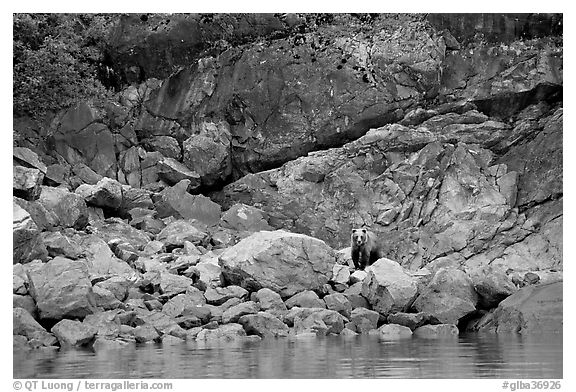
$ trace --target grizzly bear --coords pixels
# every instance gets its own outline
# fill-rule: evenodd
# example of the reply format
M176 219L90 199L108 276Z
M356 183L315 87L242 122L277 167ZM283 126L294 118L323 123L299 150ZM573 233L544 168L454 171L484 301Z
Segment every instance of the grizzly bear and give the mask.
M374 263L375 261L384 256L376 235L365 228L358 229L353 229L351 236L351 256L356 270L364 270L364 268Z

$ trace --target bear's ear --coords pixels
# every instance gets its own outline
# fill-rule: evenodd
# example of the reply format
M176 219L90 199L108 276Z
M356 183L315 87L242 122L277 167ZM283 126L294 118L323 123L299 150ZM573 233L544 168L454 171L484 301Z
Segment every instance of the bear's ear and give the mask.
M363 233L366 233L367 231L364 227L362 230Z

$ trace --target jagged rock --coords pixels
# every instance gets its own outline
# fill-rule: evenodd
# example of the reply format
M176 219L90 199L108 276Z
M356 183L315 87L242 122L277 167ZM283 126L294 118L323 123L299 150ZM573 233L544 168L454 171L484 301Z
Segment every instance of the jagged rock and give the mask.
M96 331L96 335L100 337L107 337L114 338L119 336L121 332L121 327L122 315L126 315L127 313L122 313L125 311L119 310L110 310L96 313L86 316L82 323L87 326L94 328Z
M62 227L71 227L79 230L84 228L88 222L88 210L85 202L83 198L63 188L56 188L43 186L38 200L46 210L53 213L57 220L57 224Z
M148 190L140 188L136 188L128 185L122 185L122 202L119 208L119 213L124 217L129 215L129 211L133 210L135 208L150 209L154 209L154 204L152 198L153 193Z
M35 318L37 314L37 309L36 304L30 295L23 295L13 294L13 308L23 308Z
M187 191L190 186L190 180L185 179L180 181L175 185L160 192L159 199L155 201L155 208L158 212L160 218L171 216L183 219L195 219L207 225L214 225L219 222L221 214L221 207L203 195L190 195Z
M239 318L238 323L241 324L248 335L253 334L260 336L262 338L278 337L287 336L289 327L277 318L270 314L265 312L259 312L256 314L251 314L245 315Z
M402 267L395 261L384 258L366 268L367 278L363 281L362 294L377 312L386 315L393 312L406 311L416 297L417 293L417 286L416 279L412 276Z
M348 265L335 264L332 271L332 282L339 284L346 285L350 279L350 270L348 266Z
M323 299L326 304L327 309L336 311L348 318L350 317L353 308L352 304L348 298L344 294L340 293L335 293L333 294L326 295Z
M99 207L108 208L116 211L121 206L123 201L122 186L119 182L110 178L104 177L94 185L84 184L75 189L75 193L83 198L87 204Z
M17 204L29 214L34 222L37 226L40 231L51 230L58 226L59 222L58 218L53 211L50 211L43 205L38 201L28 201L13 196L13 202Z
M413 331L423 325L428 324L437 324L440 322L433 317L433 316L429 314L424 312L414 313L407 313L400 312L388 315L387 319L388 323L401 325L409 328Z
M363 282L357 282L351 286L342 293L349 300L351 304L353 309L358 308L369 308L369 304L367 300L362 294L362 290Z
M335 261L334 251L322 241L305 235L280 231L263 231L253 234L227 250L220 256L220 264L222 268L222 274L226 281L243 287L251 291L255 291L265 287L277 292L283 297L289 297L303 290L322 290L323 285L330 279L333 265ZM298 268L299 273L294 275L293 268ZM274 274L269 274L270 270L274 270Z
M176 275L168 272L158 271L151 272L147 272L144 276L144 280L149 280L152 285L157 288L161 294L174 295L186 292L193 284L193 280L185 276Z
M562 333L563 321L563 282L558 282L549 284L524 287L501 302L494 312L486 314L478 323L475 330L496 332L500 333L509 332L516 332L524 334L535 333Z
M294 328L297 335L303 332L314 332L317 334L325 335L332 334L339 334L344 329L344 325L347 320L342 315L335 311L326 309L321 309L303 318L301 313L294 318Z
M13 166L13 195L26 200L37 200L41 192L41 186L45 175L40 170L33 168L28 168L21 166Z
M511 277L506 274L505 271L488 266L467 271L467 273L471 279L479 299L478 306L485 309L490 309L496 307L504 299L518 290L512 282Z
M100 276L119 275L123 277L128 277L134 275L134 270L125 262L115 256L106 242L98 236L93 234L80 238L79 243L82 248L85 255L89 273L92 276Z
M235 204L222 214L221 221L221 226L223 227L232 229L240 232L244 231L253 232L264 230L271 230L272 228L268 223L265 216L262 211L254 207L242 204Z
M413 306L417 311L430 313L442 323L451 324L457 324L458 320L467 315L475 311L478 300L472 281L462 270L453 268L441 268L436 273L426 288L418 297L414 302Z
M156 240L162 242L167 249L170 249L176 247L183 247L186 240L187 241L197 245L202 243L207 237L207 233L202 230L202 225L193 220L188 221L186 220L178 220L169 224L156 236Z
M13 147L13 160L14 166L23 166L29 168L33 168L39 170L42 174L47 174L47 167L42 161L36 153L30 149L25 147Z
M28 212L19 206L14 198L13 207L13 263L27 263L35 259L46 259L48 254L37 226Z
M287 313L287 308L280 295L270 289L266 288L262 288L253 294L253 301L257 302L261 310L269 313L279 318L283 317L283 315Z
M203 257L196 265L190 268L194 276L196 285L201 285L205 290L209 287L217 287L221 285L221 268L218 263L218 257Z
M219 182L226 180L232 174L232 162L230 152L231 151L229 130L225 129L223 130L218 130L218 136L225 140L215 140L215 138L202 135L194 135L183 142L183 162L187 167L192 168L197 172L201 180L203 186L209 187Z
M115 296L112 292L106 289L99 286L95 286L92 288L93 294L93 303L97 308L101 308L105 310L109 310L118 309L122 304Z
M73 239L59 232L44 232L42 235L42 239L50 256L52 257L59 256L63 256L70 259L77 259L84 256L84 251L80 245Z
M359 307L352 310L349 325L347 323L347 327L361 334L365 334L369 331L377 328L378 321L380 316L378 312Z
M162 308L162 312L172 317L176 317L180 315L185 314L189 312L191 308L199 307L206 304L206 300L203 295L201 291L200 291L194 287L189 287L185 293L178 294L165 303Z
M350 275L349 282L352 286L353 285L359 282L362 283L367 276L367 272L363 270L356 270Z
M295 322L296 318L300 318L301 320L305 319L312 314L326 309L324 308L300 308L296 306L289 310L290 311L285 312L282 318L283 322L290 327L293 327Z
M460 334L457 326L453 324L437 324L435 325L426 325L416 328L413 333L415 337L422 338L437 338L456 337Z
M201 184L200 176L197 172L190 169L185 165L173 158L164 158L157 163L158 176L163 180L170 185L176 184L183 180L188 180L187 192L193 192L197 190Z
M97 331L93 326L86 325L79 321L64 319L59 322L52 327L51 332L56 336L62 347L75 346L81 346L90 343L94 338L97 332Z
M292 296L285 301L285 304L288 309L290 309L295 306L302 308L325 308L326 306L325 302L319 298L317 294L313 291L309 290L305 290Z
M71 260L61 257L56 257L50 261L38 267L27 271L30 284L30 292L37 305L40 319L60 319L66 317L82 318L89 314L93 313L94 309L92 304L93 298L92 286L89 277L88 267L83 261Z
M156 341L160 341L160 335L156 329L151 325L146 324L144 325L138 326L134 329L133 333L137 343L144 343Z
M242 325L235 323L229 323L231 324L222 325L215 329L202 329L196 336L196 341L199 342L228 341L232 341L246 337L246 333Z
M90 226L91 232L102 238L107 243L113 240L119 239L132 245L136 250L142 250L151 239L146 233L136 229L118 218L109 218L105 220L93 222Z
M394 340L410 338L412 337L412 330L408 327L396 324L391 323L389 324L385 324L375 330L376 332L376 336L381 340Z
M248 296L248 291L241 287L232 285L225 287L208 287L204 295L208 304L221 305L229 299L234 298L244 299Z
M222 322L226 324L229 323L235 323L243 316L249 314L255 314L259 312L260 308L258 304L252 301L247 301L231 307L223 312L222 317Z
M41 326L27 310L22 308L13 308L13 335L22 335L30 338L30 335L34 332L46 332L45 328Z
M159 136L154 136L144 139L142 142L146 149L150 151L158 151L164 156L175 161L181 160L181 148L176 139L172 137L168 136L161 135Z

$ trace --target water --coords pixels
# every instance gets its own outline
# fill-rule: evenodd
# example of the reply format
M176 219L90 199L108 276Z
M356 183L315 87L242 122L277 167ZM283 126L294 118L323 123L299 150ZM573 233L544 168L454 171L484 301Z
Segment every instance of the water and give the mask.
M94 352L88 349L71 349L50 353L14 353L14 378L243 378L518 378L543 379L562 378L562 335L531 335L466 334L453 339L428 339L414 338L383 343L369 336L348 338L340 337L285 338L239 343L222 343L218 345L201 345L197 343L163 346L159 344L137 345L126 348Z

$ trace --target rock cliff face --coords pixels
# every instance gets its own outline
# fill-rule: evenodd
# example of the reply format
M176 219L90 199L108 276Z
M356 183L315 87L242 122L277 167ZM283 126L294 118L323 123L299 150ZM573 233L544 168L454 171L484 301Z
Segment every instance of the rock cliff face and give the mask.
M557 331L541 319L547 315L537 298L560 302L562 274L563 172L562 38L552 29L545 35L541 26L557 26L559 15L517 17L469 16L461 26L448 16L384 15L285 15L268 15L156 16L123 16L113 39L114 60L132 84L101 108L84 101L56 116L51 125L36 132L28 122L16 122L19 145L14 149L13 192L14 333L24 337L28 346L92 345L96 348L148 341L180 342L184 339L203 342L305 334L342 334L369 333L382 339L408 334L426 324L442 324L418 332L430 336L458 332L456 326L476 330ZM354 271L348 252L350 229L364 225L379 235L386 256L364 271ZM464 27L470 27L490 39L473 38ZM535 30L519 27L537 21Z

